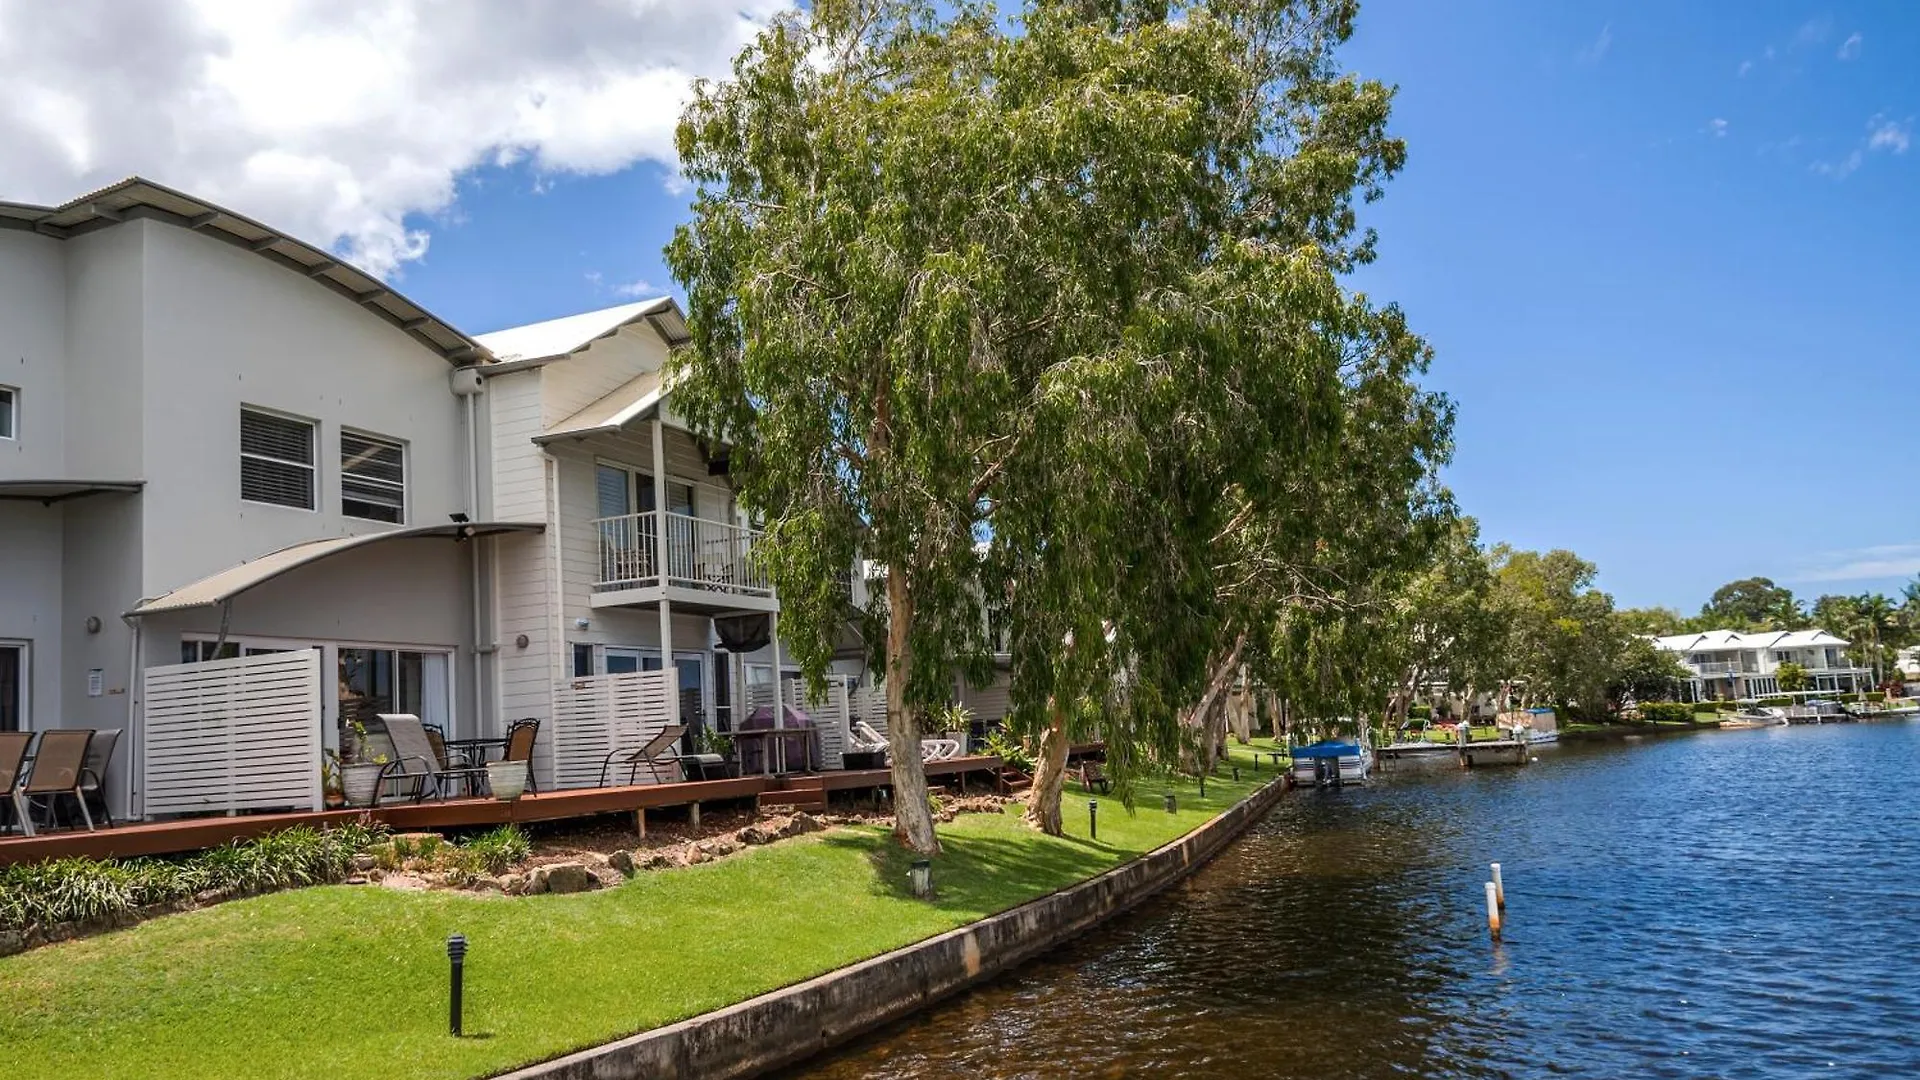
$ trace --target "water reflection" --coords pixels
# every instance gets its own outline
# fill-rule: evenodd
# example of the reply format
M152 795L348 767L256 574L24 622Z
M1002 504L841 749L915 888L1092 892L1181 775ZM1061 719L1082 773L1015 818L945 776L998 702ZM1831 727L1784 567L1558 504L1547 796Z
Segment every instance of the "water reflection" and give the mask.
M1521 770L1402 769L1372 788L1289 795L1266 821L1188 883L1116 923L949 1005L789 1075L808 1078L1161 1077L1787 1077L1920 1075L1920 980L1909 962L1911 905L1920 894L1920 849L1905 834L1920 783L1920 724L1774 729L1546 751L1540 764ZM1491 860L1504 863L1509 905L1503 943L1487 941L1483 886Z

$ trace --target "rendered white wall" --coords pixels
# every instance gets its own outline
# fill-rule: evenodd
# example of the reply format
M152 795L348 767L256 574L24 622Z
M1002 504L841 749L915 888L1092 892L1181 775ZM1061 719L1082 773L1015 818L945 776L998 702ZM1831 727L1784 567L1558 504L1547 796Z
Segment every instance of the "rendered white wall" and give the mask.
M63 525L61 509L28 502L0 501L0 639L30 641L30 696L27 715L29 724L35 731L62 726L61 633L61 572Z
M12 229L0 229L0 385L18 390L18 423L14 439L0 439L0 479L65 478L65 427L66 292L65 251L58 240Z

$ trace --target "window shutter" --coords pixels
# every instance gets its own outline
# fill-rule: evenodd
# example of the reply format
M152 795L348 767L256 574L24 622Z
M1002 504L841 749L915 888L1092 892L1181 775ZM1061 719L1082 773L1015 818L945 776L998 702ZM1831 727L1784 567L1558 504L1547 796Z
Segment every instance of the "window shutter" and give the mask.
M241 415L241 498L249 501L311 510L315 507L314 426L306 421L243 409Z
M405 514L405 453L403 444L377 437L344 431L340 435L342 513L347 516L402 524Z

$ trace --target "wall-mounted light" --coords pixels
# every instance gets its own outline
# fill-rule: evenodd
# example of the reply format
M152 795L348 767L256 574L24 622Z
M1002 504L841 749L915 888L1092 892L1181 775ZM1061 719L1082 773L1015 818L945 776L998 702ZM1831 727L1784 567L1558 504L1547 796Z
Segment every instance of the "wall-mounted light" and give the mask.
M585 631L590 628L590 620L583 617L574 619L574 625L577 630Z
M85 620L84 624L86 632L90 634L97 633L101 630L102 623L99 617L95 616L88 616Z
M530 639L527 634L521 633L516 637L515 642L517 648L522 649L528 648L530 644Z

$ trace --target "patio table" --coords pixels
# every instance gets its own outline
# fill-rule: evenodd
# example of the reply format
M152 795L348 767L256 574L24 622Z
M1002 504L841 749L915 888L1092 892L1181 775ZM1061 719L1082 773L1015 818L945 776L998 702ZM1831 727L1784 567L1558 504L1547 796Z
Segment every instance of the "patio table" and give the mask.
M450 754L457 752L463 755L472 767L482 770L488 763L488 751L499 750L503 756L507 740L503 738L471 738L443 741ZM477 797L488 784L483 773L474 773L467 776L465 781L470 791Z

